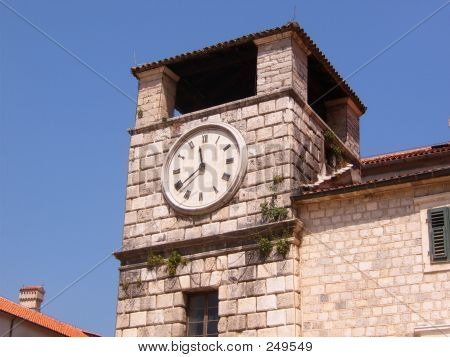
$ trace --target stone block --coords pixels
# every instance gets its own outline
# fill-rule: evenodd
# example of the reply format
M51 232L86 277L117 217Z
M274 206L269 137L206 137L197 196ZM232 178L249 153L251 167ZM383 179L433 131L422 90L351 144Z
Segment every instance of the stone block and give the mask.
M285 290L285 278L283 277L278 277L274 278L270 278L266 280L267 292L268 294L273 293L284 292Z
M267 325L270 327L282 325L286 325L286 315L285 310L276 310L274 311L268 311L267 314Z
M258 265L257 271L257 275L258 279L272 277L276 276L277 272L277 265L276 261L271 263L266 263Z
M171 293L167 293L169 294L165 294L157 295L157 303L156 305L158 309L172 307L173 305L173 294Z
M260 313L253 313L248 315L247 318L247 327L251 329L256 328L256 329L263 328L267 327L266 320L266 314L267 313L264 312Z
M266 127L264 128L258 129L256 132L256 137L258 142L261 142L272 139L273 134L272 127Z
M202 236L205 237L206 237L219 234L220 230L220 224L219 222L215 222L215 223L206 224L202 225Z
M146 321L147 313L144 311L140 312L130 313L130 327L142 326L146 324Z
M256 299L255 297L251 297L249 298L242 298L238 300L238 314L245 314L249 313L256 312Z
M224 233L231 232L235 231L237 228L237 220L235 219L231 220L229 220L221 222L220 223L220 233Z
M234 315L236 316L231 316L227 318L228 321L227 326L227 330L230 331L237 331L244 330L246 327L246 316L244 315Z
M154 325L163 324L164 322L164 310L153 310L147 312L147 324L150 325Z
M277 299L276 295L264 295L266 296L261 296L257 297L257 311L264 311L275 310L277 307Z
M265 329L261 329L257 330L257 333L258 337L277 337L277 328L263 328Z
M171 337L185 337L186 335L186 325L181 323L174 323L176 324L172 324L171 331Z
M245 265L245 252L240 252L236 253L230 254L228 256L228 267L231 268L240 267Z
M241 217L246 215L246 203L245 202L236 204L230 206L230 218L234 218Z
M245 287L245 292L247 296L256 296L263 295L266 293L266 289L265 280L254 280L256 281L252 281L246 282Z
M118 329L122 328L126 328L130 326L130 315L128 314L118 314L117 317L116 328Z
M156 325L154 329L154 333L153 337L166 337L170 336L171 332L171 324L166 324L168 325Z
M190 289L191 285L191 279L189 275L183 275L185 276L180 276L179 279L181 290L183 290Z
M181 292L175 292L173 295L173 306L178 307L178 306L185 307L186 305L186 297L184 293L180 291Z
M183 323L186 321L186 312L185 308L181 307L174 307L176 308L171 308L164 310L164 320L165 324L178 322Z
M236 300L227 300L225 301L220 301L219 304L219 316L224 316L235 315L237 311L237 304Z
M122 337L137 337L137 328L132 328L128 329L124 329L122 332Z
M204 260L202 259L196 259L198 260L193 260L191 263L191 272L194 273L200 273L204 271Z

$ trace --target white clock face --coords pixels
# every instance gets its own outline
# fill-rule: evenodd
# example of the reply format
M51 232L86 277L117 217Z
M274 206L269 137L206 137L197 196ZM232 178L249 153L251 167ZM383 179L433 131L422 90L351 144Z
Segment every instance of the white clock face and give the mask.
M227 124L205 124L197 127L182 136L174 145L169 152L163 167L162 177L163 191L167 200L176 210L186 214L203 214L222 206L237 190L245 173L247 156L245 143L240 133L233 127Z

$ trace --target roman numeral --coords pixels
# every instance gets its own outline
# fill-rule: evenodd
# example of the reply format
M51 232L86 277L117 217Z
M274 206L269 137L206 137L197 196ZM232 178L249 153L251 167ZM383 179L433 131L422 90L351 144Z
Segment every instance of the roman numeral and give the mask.
M216 194L218 193L218 191L216 187L214 185L213 188Z
M178 157L184 160L185 158L183 155L179 154L178 153Z
M185 199L189 199L191 192L190 190L187 190L184 195L184 197Z
M174 188L178 191L182 186L183 184L180 179L178 182L176 182L174 186L176 187Z
M191 141L189 141L189 145L192 150L195 146L193 142Z
M202 141L203 143L207 143L208 141L208 135L202 135Z
M226 164L232 164L234 162L234 158L227 158L226 160Z
M227 151L231 146L231 144L226 145L223 149L225 151Z
M223 180L228 181L229 180L231 175L227 173L224 173L222 177Z
M180 169L178 168L179 169L174 169L173 172L174 176L176 174L180 174Z
M199 192L199 196L198 200L201 201L203 201L203 193L201 192Z
M217 145L218 140L219 142L220 136L218 136L216 141L215 144Z

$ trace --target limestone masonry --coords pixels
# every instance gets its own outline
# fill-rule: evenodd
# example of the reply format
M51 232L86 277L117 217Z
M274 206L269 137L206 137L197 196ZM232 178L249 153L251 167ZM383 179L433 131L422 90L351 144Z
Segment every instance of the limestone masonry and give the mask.
M139 81L135 128L131 129L126 205L122 249L114 254L120 260L116 336L389 336L444 335L450 333L450 233L449 229L450 183L450 145L444 144L365 159L359 156L359 121L366 108L297 23L290 23L281 27L246 36L193 52L136 67L131 70ZM161 186L161 170L167 153L178 138L203 123L228 123L240 131L247 145L248 161L245 177L237 193L220 208L207 214L187 216L180 215L164 198Z

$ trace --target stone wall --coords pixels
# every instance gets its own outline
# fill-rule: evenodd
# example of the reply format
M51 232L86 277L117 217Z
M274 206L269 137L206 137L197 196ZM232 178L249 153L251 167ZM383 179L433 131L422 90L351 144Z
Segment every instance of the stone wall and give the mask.
M303 336L412 336L417 326L450 324L450 265L446 267L439 264L426 270L429 260L426 237L428 230L421 201L428 200L428 206L449 204L450 184L448 180L439 183L400 187L378 193L365 192L345 198L333 197L327 200L300 204L299 216L305 225L300 251L303 322Z
M155 252L167 252L168 246L186 247L216 236L226 237L228 233L247 229L249 234L262 223L260 203L270 200L275 193L278 207L287 207L289 211L288 219L292 217L290 195L299 183L313 180L320 168L322 136L320 127L314 117L306 114L293 98L287 95L272 93L238 101L208 110L182 116L146 128L133 131L131 137L124 232L122 252L151 248ZM268 266L258 264L250 265L229 266L230 254L220 258L220 253L211 247L210 255L227 262L228 267L221 265L225 277L220 273L217 263L196 263L183 270L187 276L174 279L156 275L155 283L149 283L151 274L142 267L137 269L125 266L121 278L121 283L134 284L133 279L142 279L142 296L130 297L122 292L119 299L117 326L119 335L148 334L178 335L184 333L182 323L184 303L182 294L195 288L192 278L199 273L197 264L215 267L207 271L208 275L197 275L200 282L211 278L213 282L203 282L210 288L219 288L220 334L231 335L247 330L249 334L295 334L292 311L288 310L285 292L294 295L288 281L294 282L292 270L293 263L289 261L271 262ZM243 135L248 147L249 158L246 177L236 196L221 209L205 216L195 217L180 216L165 202L161 192L160 176L164 157L175 140L183 133L203 122L226 122L236 127ZM229 291L241 292L241 296L227 295L224 289L241 273L248 277L248 281L239 283ZM268 312L257 307L258 301L262 304L267 301L277 305L277 310ZM158 306L158 296L169 294L173 305ZM228 309L235 304L238 312L235 316L227 315L224 309ZM178 311L177 317L170 316L161 320L164 314L173 314L163 309ZM274 189L273 180L276 175L284 180ZM164 329L154 329L158 321L164 321ZM173 291L166 290L172 284L178 288ZM291 267L284 275L282 266ZM246 259L250 259L247 253L240 252ZM141 257L139 263L145 263L145 257ZM263 277L265 268L270 271ZM252 294L249 289L258 289Z
M139 76L139 82L136 115L136 128L142 128L156 122L160 122L162 118L167 118L172 117L175 105L176 89L176 85L179 77L167 67L162 67L140 73Z
M290 32L266 37L255 41L258 47L257 66L257 94L267 93L284 88L291 87L305 102L307 99L307 80L308 76L307 57L307 51L299 39Z
M178 267L175 276L169 276L165 266L149 269L144 265L140 268L127 269L121 272L121 281L128 281L120 286L117 314L116 336L186 336L186 293L213 289L218 290L219 300L219 321L218 328L220 336L292 336L299 333L300 325L298 278L298 249L294 244L285 259L274 251L268 258L262 259L252 243L235 246L231 253L222 253L215 247L207 248L203 258L197 258L198 254L186 255L189 260L186 265Z
M313 180L320 168L321 132L317 125L306 115L301 114L301 109L289 96L263 101L253 100L253 104L238 106L231 110L225 106L209 115L202 116L200 112L194 119L184 121L182 116L150 130L132 134L130 147L123 248L124 250L161 245L166 243L190 239L196 239L258 225L261 219L260 203L270 199L273 193L271 189L274 176L281 176L284 180L277 188L277 206L290 207L290 191L306 180ZM226 122L236 127L243 135L248 146L249 157L246 177L240 189L233 199L225 207L208 215L197 217L184 217L177 215L162 198L160 177L164 156L177 138L183 133L203 122ZM245 104L249 100L240 100Z
M346 146L358 159L360 155L360 131L359 118L361 113L354 103L348 98L341 98L339 99L331 100L326 102L326 113L327 117L325 119L327 123L337 136L344 142Z

